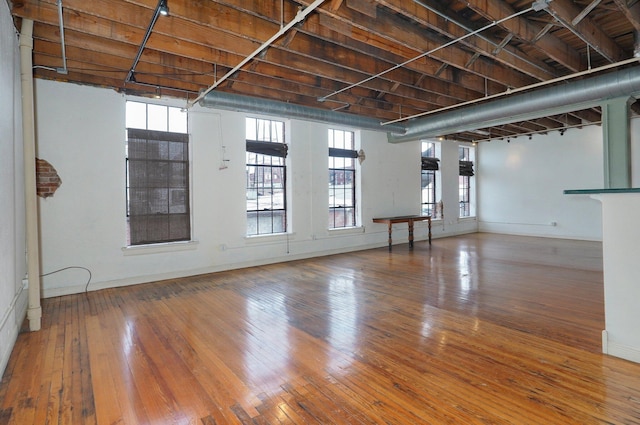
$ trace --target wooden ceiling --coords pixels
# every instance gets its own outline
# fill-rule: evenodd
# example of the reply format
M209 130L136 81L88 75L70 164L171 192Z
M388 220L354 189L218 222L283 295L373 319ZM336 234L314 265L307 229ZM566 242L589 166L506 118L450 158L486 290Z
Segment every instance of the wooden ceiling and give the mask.
M365 116L385 122L439 109L634 57L634 34L640 30L640 3L636 0L558 0L537 2L518 0L327 0L213 90L248 95ZM8 0L18 29L23 17L34 21L34 72L36 77L114 88L122 92L150 96L159 94L193 100L201 91L210 87L314 2L310 1L275 0L168 0L169 16L158 16L135 68L134 81L126 81L159 3L155 0L62 0L67 74L56 71L63 67L61 37L57 0ZM540 132L600 121L600 110L592 109L447 136L466 141ZM483 31L468 35L487 26Z

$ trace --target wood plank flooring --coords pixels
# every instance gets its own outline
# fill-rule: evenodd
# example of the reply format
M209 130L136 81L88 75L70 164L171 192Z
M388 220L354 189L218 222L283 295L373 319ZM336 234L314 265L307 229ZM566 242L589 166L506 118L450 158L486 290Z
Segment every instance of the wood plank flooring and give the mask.
M435 240L432 246L419 241L411 252L406 245L396 245L391 254L384 248L43 300L43 330L35 333L21 332L0 387L0 424L564 424L640 424L640 365L600 354L601 332L604 327L601 244L592 242L477 234Z

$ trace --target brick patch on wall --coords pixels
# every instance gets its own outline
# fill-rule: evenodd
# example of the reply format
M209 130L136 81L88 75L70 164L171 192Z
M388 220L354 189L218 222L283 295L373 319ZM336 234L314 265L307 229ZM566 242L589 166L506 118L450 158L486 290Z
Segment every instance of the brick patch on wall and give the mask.
M55 168L48 162L44 160L36 158L36 183L37 195L41 197L46 198L54 195L55 191L59 188L62 182Z

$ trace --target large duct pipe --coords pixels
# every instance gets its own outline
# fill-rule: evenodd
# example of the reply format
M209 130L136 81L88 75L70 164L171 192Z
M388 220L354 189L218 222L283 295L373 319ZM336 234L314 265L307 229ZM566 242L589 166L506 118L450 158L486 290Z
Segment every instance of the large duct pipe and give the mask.
M209 92L200 102L201 106L220 109L247 112L258 112L264 114L318 122L325 122L372 130L403 134L407 128L401 125L394 125L382 126L379 120L340 112L302 106L289 103L221 92Z
M40 330L42 313L40 299L40 269L38 211L36 188L35 126L34 121L34 98L32 61L33 39L32 35L33 29L33 20L23 19L19 45L21 58L22 117L23 127L23 138L24 160L26 232L28 286L28 304L27 315L30 331Z
M636 66L608 74L513 96L483 104L437 114L409 123L406 133L402 135L388 134L389 143L399 143L441 136L449 134L523 121L580 110L596 106L607 99L640 94L640 67Z

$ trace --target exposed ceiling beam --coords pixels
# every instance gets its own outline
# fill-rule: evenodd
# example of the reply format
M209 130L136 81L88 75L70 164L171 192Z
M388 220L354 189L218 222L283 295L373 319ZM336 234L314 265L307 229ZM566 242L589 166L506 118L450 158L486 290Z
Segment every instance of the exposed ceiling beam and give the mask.
M614 0L614 2L627 19L634 27L636 31L640 31L640 2L635 2L632 4L628 4L627 0Z
M523 18L505 22L501 25L506 30L512 33L524 42L528 43L573 72L579 71L585 69L578 53L565 43L550 33L538 38L543 28L538 24ZM470 8L487 19L495 21L514 13L514 10L508 3L498 0L467 0L463 2Z
M612 63L618 62L624 58L624 52L600 27L595 24L586 16L574 25L573 21L581 14L581 10L569 0L554 0L547 3L547 11L556 19L580 38L592 48Z
M525 53L507 46L514 34L509 33L502 41L498 40L494 41L490 40L491 34L481 34L475 37L462 40L461 44L485 56L493 58L503 64L539 80L543 80L557 76L557 72L542 61L535 61L529 58L525 59ZM434 12L435 6L427 5L420 1L409 2L401 0L379 0L379 3L394 11L419 22L425 26L440 33L448 39L458 39L470 32L473 24L469 22L461 22L461 17L442 18L447 15L444 11ZM462 25L468 29L463 28Z
M449 40L420 30L418 26L407 26L406 22L393 14L378 10L379 19L372 21L368 17L348 8L342 8L335 13L323 8L319 12L327 14L332 18L339 20L351 29L350 33L352 38L368 43L381 49L387 49L391 46L402 45L414 51L414 54L406 57L407 60L412 58L422 53L430 51L444 44ZM531 83L531 79L510 68L506 68L491 61L478 60L469 68L465 68L465 64L470 60L473 54L456 46L434 52L429 57L462 70L477 74L511 87L517 87ZM300 0L303 5L309 4L309 0Z

